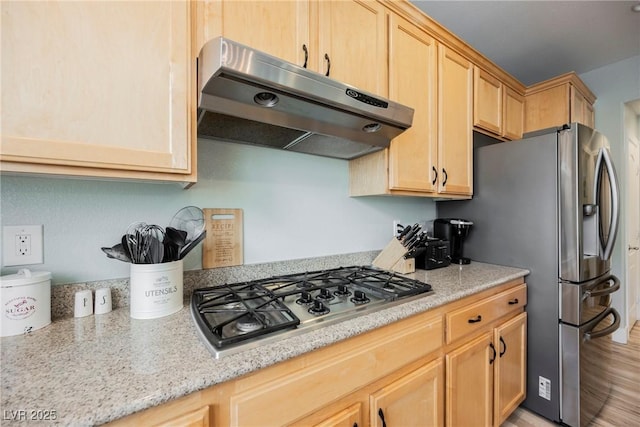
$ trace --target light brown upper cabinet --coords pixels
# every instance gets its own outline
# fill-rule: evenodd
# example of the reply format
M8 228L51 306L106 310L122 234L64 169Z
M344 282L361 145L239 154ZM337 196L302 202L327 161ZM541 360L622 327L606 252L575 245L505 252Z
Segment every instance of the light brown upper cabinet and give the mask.
M354 196L384 194L409 195L428 197L469 197L472 192L472 64L466 59L440 44L419 27L396 15L390 14L389 98L412 107L415 111L412 127L392 141L389 149L350 161L350 194Z
M2 142L0 151L2 171L115 178L129 178L189 182L195 182L195 122L193 118L195 103L194 59L191 42L191 1L155 2L81 2L50 1L46 2L1 2L2 16Z
M591 127L595 127L595 116L593 104L589 100L587 96L583 95L575 85L571 85L570 91L571 109L571 121L581 123Z
M325 75L328 71L330 77L377 95L388 96L387 53L387 39L385 9L380 3L370 0L349 0L347 1L321 1L312 3L318 7L317 23L312 14L312 35L317 34L318 46L315 53L318 63L317 70Z
M575 73L571 72L529 87L526 91L525 114L525 133L541 129L560 126L572 122L578 122L593 127L595 119L593 107L596 97Z
M197 36L200 47L208 40L217 36L222 36L306 68L367 91L384 96L387 94L387 47L384 7L378 2L371 0L325 1L318 2L305 0L276 2L266 1L209 0L200 5L203 9L200 15L201 27Z
M474 69L474 127L481 132L504 139L521 139L524 126L524 97L495 77L477 66Z
M473 64L465 58L444 45L440 45L438 51L438 167L438 193L448 195L471 196L473 191L473 142L472 138L473 118L472 106L473 92Z
M395 190L436 192L437 142L437 42L418 28L400 17L391 15L390 20L390 52L392 58L389 69L390 82L389 86L390 98L414 109L413 123L411 127L392 141L389 150L389 189Z
M503 125L503 86L502 82L488 73L476 66L474 69L474 126L488 131L501 136Z
M302 66L305 62L305 48L307 52L307 65L311 64L308 55L310 51L310 19L309 14L310 0L288 1L248 1L226 0L207 0L199 3L202 10L198 15L199 20L197 45L199 50L205 42L218 36L222 36L264 52L289 62Z
M508 140L514 140L521 139L524 133L525 109L525 97L508 86L505 86L503 101L503 127L501 135Z

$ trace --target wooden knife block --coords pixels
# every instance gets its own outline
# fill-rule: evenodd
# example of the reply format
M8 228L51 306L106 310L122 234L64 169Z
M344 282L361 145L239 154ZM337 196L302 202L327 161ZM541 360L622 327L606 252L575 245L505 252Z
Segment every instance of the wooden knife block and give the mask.
M402 257L392 268L392 270L402 274L406 274L415 272L415 258L410 258L406 259Z
M407 249L403 246L397 238L393 238L388 244L374 260L372 263L373 266L386 270L392 270L402 274L411 273L415 271L415 259L412 258L408 259L404 259L404 255L407 253Z

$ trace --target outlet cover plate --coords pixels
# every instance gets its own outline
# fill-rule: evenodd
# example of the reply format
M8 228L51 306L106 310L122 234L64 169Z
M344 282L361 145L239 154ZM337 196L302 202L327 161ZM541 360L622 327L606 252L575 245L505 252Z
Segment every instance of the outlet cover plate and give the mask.
M13 266L39 264L43 264L43 225L22 225L20 226L3 226L2 245L2 252L3 266ZM25 239L21 239L20 236L26 236L27 244L21 243Z

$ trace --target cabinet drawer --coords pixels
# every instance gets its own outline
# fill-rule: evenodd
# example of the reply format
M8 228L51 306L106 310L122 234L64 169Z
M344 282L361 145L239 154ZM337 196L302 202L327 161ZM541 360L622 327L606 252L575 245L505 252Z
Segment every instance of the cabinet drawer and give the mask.
M432 318L420 316L386 328L384 333L375 333L371 342L348 349L326 363L313 364L295 372L288 373L261 386L237 394L230 397L230 426L280 425L292 422L301 417L316 411L329 403L389 374L412 362L437 350L442 346L443 330L442 315Z
M483 329L487 325L512 311L517 311L526 305L526 285L524 284L516 287L446 314L446 340L447 344L452 342L472 332Z

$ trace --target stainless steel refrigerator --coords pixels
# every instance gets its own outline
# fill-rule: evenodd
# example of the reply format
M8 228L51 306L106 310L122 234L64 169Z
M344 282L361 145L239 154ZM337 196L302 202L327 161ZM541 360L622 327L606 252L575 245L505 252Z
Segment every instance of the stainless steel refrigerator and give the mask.
M474 195L471 201L441 201L436 204L438 217L468 219L475 224L464 243L464 255L472 260L526 268L531 272L525 279L528 286L528 311L527 396L523 406L551 420L573 426L586 426L601 409L611 389L607 371L611 365L611 334L619 327L619 315L611 305L611 295L621 284L611 273L611 256L618 229L619 213L619 193L615 170L606 138L591 128L573 123L565 126L528 134L520 141L498 142L479 134L475 135L474 160Z

